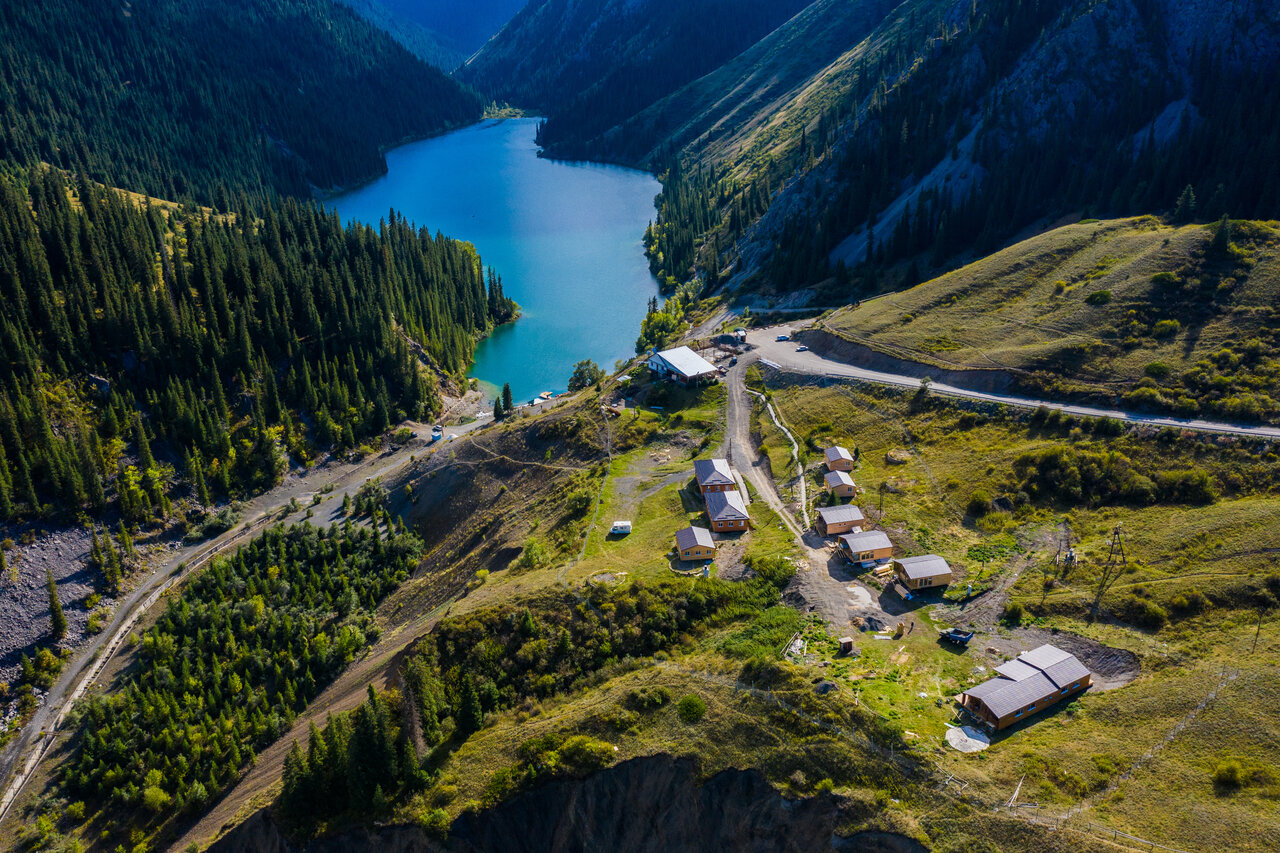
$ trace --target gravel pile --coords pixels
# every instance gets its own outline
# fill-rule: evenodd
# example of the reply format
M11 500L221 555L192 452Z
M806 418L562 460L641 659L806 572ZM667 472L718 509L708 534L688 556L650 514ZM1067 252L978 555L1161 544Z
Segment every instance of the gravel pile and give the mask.
M51 570L57 584L59 596L68 625L67 633L59 647L73 647L83 640L89 615L83 604L85 598L96 590L101 574L89 566L90 533L81 526L48 530L35 529L36 541L30 545L18 545L6 553L9 570L0 580L0 681L14 683L20 670L20 660L23 653L32 656L38 647L51 643L50 615L46 585L46 571ZM12 537L16 540L22 531L7 529L0 533L0 538ZM12 578L16 569L16 584Z

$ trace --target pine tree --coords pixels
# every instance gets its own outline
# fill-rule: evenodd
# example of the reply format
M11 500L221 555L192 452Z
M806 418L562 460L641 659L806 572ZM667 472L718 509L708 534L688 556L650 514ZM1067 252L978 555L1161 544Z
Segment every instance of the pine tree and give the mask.
M1181 224L1192 221L1195 217L1197 204L1196 195L1192 186L1188 183L1179 196L1170 219L1175 223Z
M1209 249L1209 254L1215 257L1222 258L1227 257L1230 253L1231 235L1231 225L1227 215L1223 214L1215 227L1214 234Z
M483 724L483 712L473 678L469 673L464 676L461 689L457 722L459 730L468 735L479 730Z
M504 383L502 391L502 401L504 413L509 414L514 411L512 392L509 383Z
M47 569L47 588L51 620L52 633L55 642L60 641L65 637L67 626L67 621L59 599L56 583L51 571Z

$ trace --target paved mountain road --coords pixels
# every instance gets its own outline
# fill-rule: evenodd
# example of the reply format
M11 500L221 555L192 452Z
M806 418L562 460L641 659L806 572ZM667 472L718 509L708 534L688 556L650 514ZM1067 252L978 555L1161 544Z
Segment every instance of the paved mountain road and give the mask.
M1222 423L1199 419L1186 419L1140 414L1081 405L976 391L934 381L930 387L932 393L1023 408L1047 408L1082 417L1112 418L1133 424L1270 439L1280 438L1280 428ZM914 389L920 387L921 378L868 369L828 358L811 351L796 352L797 344L791 341L776 341L776 336L792 327L779 326L748 331L747 341L754 348L740 359L739 368L753 361L765 362L788 372L837 378L852 378L878 384Z

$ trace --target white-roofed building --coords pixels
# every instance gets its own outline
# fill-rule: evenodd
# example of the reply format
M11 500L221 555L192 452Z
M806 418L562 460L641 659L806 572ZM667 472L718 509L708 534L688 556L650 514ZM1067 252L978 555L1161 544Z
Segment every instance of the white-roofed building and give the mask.
M860 508L851 504L827 507L822 507L817 510L817 529L823 536L832 536L847 533L856 533L861 532L865 523L865 517Z
M848 473L840 470L826 472L824 480L827 487L835 496L843 498L856 496L858 492L856 483Z
M661 378L685 385L690 385L713 381L718 377L717 369L686 345L674 348L656 353L650 356L647 363L651 371Z

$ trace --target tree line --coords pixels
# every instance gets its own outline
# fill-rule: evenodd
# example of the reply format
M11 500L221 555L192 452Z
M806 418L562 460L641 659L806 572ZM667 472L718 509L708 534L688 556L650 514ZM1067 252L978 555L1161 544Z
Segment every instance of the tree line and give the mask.
M336 214L304 201L240 202L230 214L151 203L42 167L17 178L0 179L0 295L7 310L0 317L0 520L77 511L100 513L111 503L131 525L168 513L172 490L188 483L200 504L266 489L283 473L287 453L304 462L322 448L349 447L405 418L420 418L439 409L439 391L424 361L442 375L461 376L469 364L476 338L516 314L496 275L487 276L473 246L416 229L394 213L375 228L342 224Z
M779 595L795 571L787 560L755 561L755 577L747 581L666 579L618 586L596 585L574 593L557 591L443 620L429 636L420 642L402 666L398 691L371 697L356 713L331 718L323 730L312 728L305 751L295 742L287 762L279 807L289 824L309 836L344 819L378 816L427 785L438 761L480 729L491 714L572 689L582 679L620 661L670 649L714 627L754 620L779 601ZM512 791L533 777L512 781Z

